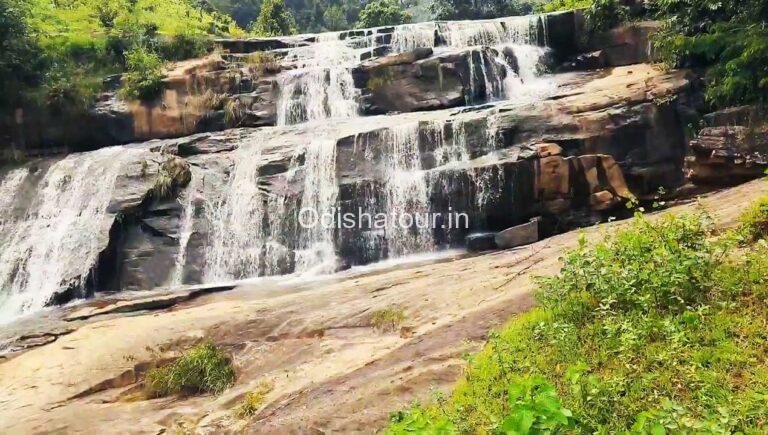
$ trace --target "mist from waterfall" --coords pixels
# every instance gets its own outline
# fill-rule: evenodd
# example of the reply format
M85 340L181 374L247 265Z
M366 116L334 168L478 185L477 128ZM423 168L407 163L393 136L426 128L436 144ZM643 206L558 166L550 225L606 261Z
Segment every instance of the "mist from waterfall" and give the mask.
M37 187L37 194L26 211L16 219L3 215L2 220L3 231L0 237L0 322L8 321L25 313L42 309L55 295L72 287L83 286L98 257L105 226L112 226L107 210L117 178L126 160L137 151L117 146L79 154L73 154L51 165ZM19 169L6 176L0 185L1 198L14 198L13 191L21 185L24 169Z

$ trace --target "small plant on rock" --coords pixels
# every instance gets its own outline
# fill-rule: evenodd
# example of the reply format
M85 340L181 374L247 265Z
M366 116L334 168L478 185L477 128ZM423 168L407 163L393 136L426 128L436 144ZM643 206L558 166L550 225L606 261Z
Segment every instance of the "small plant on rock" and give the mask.
M258 385L257 389L246 394L245 398L234 411L235 417L242 419L248 418L254 415L261 407L267 394L271 392L273 388L272 384L267 382L263 382Z
M391 332L397 329L406 319L405 313L400 308L388 308L380 310L374 312L371 319L371 325L375 329L386 332Z
M161 397L176 394L193 394L208 393L219 394L234 384L235 378L235 372L229 356L211 342L205 342L189 349L183 355L170 365L154 368L147 373L145 381L145 393L148 398Z

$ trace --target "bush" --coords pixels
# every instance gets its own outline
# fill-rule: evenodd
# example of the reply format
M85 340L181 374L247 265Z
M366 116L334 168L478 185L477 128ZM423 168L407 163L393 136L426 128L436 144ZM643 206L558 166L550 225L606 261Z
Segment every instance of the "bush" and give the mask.
M130 50L125 54L127 71L123 76L121 95L125 98L139 99L144 101L148 101L158 97L163 88L163 78L162 69L163 63L158 55L142 47L138 47Z
M716 108L749 103L767 104L768 100L768 32L765 23L768 19L768 2L761 0L708 0L697 2L682 0L660 0L654 3L654 10L658 17L666 20L666 29L656 37L654 43L665 62L671 67L682 66L707 68L706 79L707 84L706 93L707 100Z
M614 0L555 0L540 5L539 12L552 12L577 9L585 9L585 14L587 31L590 36L596 33L608 30L620 24L629 18L628 8L622 5L620 1Z
M265 72L276 73L280 71L280 64L273 52L253 52L246 59L246 63L251 66L253 71L263 75Z
M13 109L19 105L24 98L23 90L37 83L40 78L39 63L41 52L28 23L29 11L25 3L17 0L0 0L0 112Z
M739 233L746 242L753 242L768 236L768 197L763 197L752 205L740 218Z
M761 241L729 256L731 237L713 238L705 215L664 216L652 222L639 215L628 227L590 246L583 238L578 248L566 254L560 274L541 280L540 307L513 319L500 332L492 332L485 347L477 356L470 356L466 374L448 399L440 399L393 414L389 428L392 433L427 431L434 433L762 433L768 428L768 361L764 357L766 339L764 319L768 318L768 243Z
M245 399L234 409L234 416L237 418L244 419L253 416L261 407L267 394L269 394L273 388L271 384L263 382L259 385L255 391L249 392L246 395Z
M592 316L613 316L619 313L638 312L644 314L655 312L679 312L700 304L713 286L712 273L716 259L716 247L706 240L709 233L702 216L666 216L652 222L638 215L628 229L606 237L603 241L593 246L587 244L584 238L580 240L579 247L566 255L560 275L540 280L539 301L543 307L551 310L558 317L578 324L591 320Z
M146 375L145 384L145 392L148 397L161 397L174 394L191 394L208 393L219 394L234 384L235 374L229 357L225 354L212 343L208 342L191 348L172 364L150 370Z
M44 103L54 114L66 111L73 113L85 113L95 100L101 87L100 79L88 76L86 71L67 63L56 63L51 69L47 71L43 83Z
M372 314L371 325L376 329L389 332L396 330L406 319L405 313L401 309L393 308L388 308L376 311Z
M185 34L181 34L172 37L168 40L161 43L158 48L159 55L165 60L176 61L205 56L213 51L214 47L213 41L210 37L203 35Z

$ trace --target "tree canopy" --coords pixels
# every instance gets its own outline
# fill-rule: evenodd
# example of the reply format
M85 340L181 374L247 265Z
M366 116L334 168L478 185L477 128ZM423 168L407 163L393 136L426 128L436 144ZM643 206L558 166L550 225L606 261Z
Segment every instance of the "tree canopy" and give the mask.
M256 34L262 36L275 36L288 35L297 33L296 23L294 18L290 11L285 6L283 0L265 0L262 5L260 13L257 19L252 25L251 30Z
M403 24L411 22L412 18L408 12L404 11L400 4L395 0L374 0L366 5L361 12L357 23L357 27L365 28L370 27L374 27Z

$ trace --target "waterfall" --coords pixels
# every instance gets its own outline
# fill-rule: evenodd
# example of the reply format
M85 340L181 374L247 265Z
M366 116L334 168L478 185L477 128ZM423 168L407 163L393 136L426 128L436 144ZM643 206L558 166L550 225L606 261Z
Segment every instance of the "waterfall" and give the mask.
M50 167L37 188L37 194L23 218L4 229L5 236L0 257L0 322L6 321L30 311L41 309L58 293L70 287L83 285L105 244L103 228L113 225L107 210L116 181L125 161L137 151L121 147L111 147L88 153L73 154L55 163ZM21 175L17 173L3 179L2 192L10 191Z
M258 276L265 243L263 231L263 224L266 214L265 193L259 186L258 170L261 165L261 148L257 145L263 135L256 134L250 143L244 144L235 151L235 166L219 197L207 198L204 207L204 217L210 226L208 242L205 251L204 281L209 282L223 281Z
M305 162L304 166L305 180L301 205L301 212L314 212L318 220L314 226L301 228L296 255L296 271L302 273L329 273L337 270L337 257L335 252L334 231L337 223L333 220L338 194L338 182L336 178L336 139L314 139L305 150Z
M340 39L340 33L324 33L317 35L317 41L309 46L293 48L284 59L288 62L295 64L297 68L281 73L278 78L279 93L277 105L277 125L288 125L333 118L350 118L357 115L357 93L350 69L359 61L359 51Z
M390 258L421 252L427 252L434 249L434 240L428 215L430 211L429 190L420 159L419 140L419 123L412 123L388 129L383 134L384 143L391 144L391 150L386 163L385 187L386 209L390 216L386 233L388 252Z
M201 172L203 172L196 169L192 169L192 177L182 196L183 209L181 218L179 234L179 246L175 260L174 271L170 281L170 285L177 286L183 284L184 267L186 263L188 244L194 228L195 212L195 202L198 188L203 178Z

